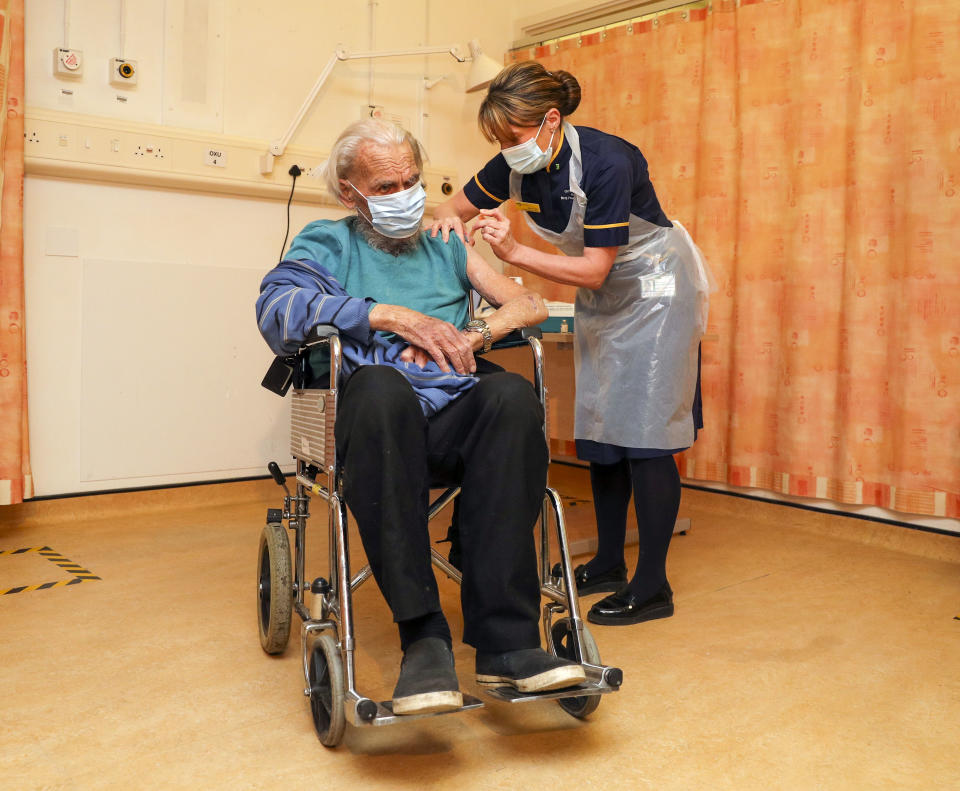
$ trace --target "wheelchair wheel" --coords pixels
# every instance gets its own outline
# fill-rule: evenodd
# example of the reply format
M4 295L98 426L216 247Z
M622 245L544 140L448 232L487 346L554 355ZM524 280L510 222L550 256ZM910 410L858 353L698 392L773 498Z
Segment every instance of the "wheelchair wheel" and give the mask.
M269 654L278 654L283 652L287 645L290 633L293 600L291 563L289 542L283 524L271 523L265 526L261 534L258 557L258 575L257 608L260 642L264 651Z
M308 665L309 697L312 718L318 738L324 746L335 747L341 740L345 729L344 688L342 662L340 652L335 638L327 633L322 633L313 644Z
M551 631L555 652L558 657L576 661L572 630L569 618L563 618L553 625ZM581 719L586 717L598 708L601 696L599 694L557 699L557 703L566 711L573 716ZM595 641L588 628L584 626L582 633L584 653L581 661L591 664L600 664L600 655Z

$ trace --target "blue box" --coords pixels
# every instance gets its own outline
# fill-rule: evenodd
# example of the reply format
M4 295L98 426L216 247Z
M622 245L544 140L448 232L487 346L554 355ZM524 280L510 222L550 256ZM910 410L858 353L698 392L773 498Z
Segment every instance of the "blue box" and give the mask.
M574 333L574 316L551 316L539 325L540 329L545 333L559 333L564 331L563 324L566 323L566 332Z

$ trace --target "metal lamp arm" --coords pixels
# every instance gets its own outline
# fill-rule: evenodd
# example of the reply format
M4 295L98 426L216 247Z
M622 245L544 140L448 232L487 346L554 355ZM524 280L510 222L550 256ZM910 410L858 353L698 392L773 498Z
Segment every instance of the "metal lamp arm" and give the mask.
M274 156L281 156L284 152L286 147L299 127L340 57L340 50L337 50L330 58L324 67L296 115L283 136L271 144L269 153Z
M338 48L327 62L283 137L271 143L268 154L274 157L281 156L310 109L337 62L355 59L440 54L447 53L459 62L466 62L466 58L460 55L456 45L451 46L427 47L420 48L384 51L351 53L344 48ZM271 172L272 162L270 169L262 172Z
M465 62L467 59L460 55L456 45L451 46L429 47L387 51L361 52L351 53L342 48L337 51L337 57L342 60L368 58L393 57L399 56L439 54L445 53L449 54L459 62Z

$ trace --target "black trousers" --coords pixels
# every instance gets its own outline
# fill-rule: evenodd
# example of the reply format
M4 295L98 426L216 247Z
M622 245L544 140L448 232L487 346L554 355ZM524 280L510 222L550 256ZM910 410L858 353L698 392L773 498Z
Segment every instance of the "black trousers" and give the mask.
M351 376L340 395L335 429L337 453L343 464L345 500L357 519L362 543L375 578L397 622L440 611L438 589L431 563L427 516L430 486L460 484L460 527L463 557L461 598L464 621L463 641L482 651L502 651L539 646L539 582L533 528L541 508L545 491L548 454L542 429L543 411L531 385L520 375L500 371L482 376L476 386L427 420L410 385L400 373L386 366L364 366Z

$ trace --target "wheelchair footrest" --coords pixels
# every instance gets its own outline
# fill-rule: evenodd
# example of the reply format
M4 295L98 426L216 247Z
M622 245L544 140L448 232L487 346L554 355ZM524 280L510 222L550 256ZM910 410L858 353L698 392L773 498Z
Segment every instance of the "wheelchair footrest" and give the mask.
M353 725L365 725L380 726L391 725L423 718L457 713L472 709L482 708L485 704L479 699L463 692L463 706L449 711L425 714L405 715L394 715L392 707L392 700L379 702L376 716L370 721L354 721Z
M539 700L548 700L600 695L618 691L622 680L622 671L618 668L583 664L587 677L584 682L574 687L537 693L523 693L510 686L492 687L482 687L484 693L490 697L504 702L515 703Z

